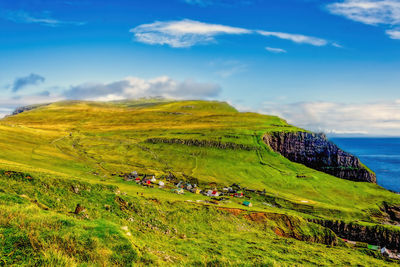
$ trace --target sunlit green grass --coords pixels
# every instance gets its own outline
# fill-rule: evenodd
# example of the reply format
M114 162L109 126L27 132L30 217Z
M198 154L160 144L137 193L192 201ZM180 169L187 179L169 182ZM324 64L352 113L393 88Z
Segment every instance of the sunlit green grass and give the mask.
M333 177L292 162L273 152L262 141L263 134L270 131L300 131L279 118L251 113L240 113L225 103L198 101L160 101L153 100L110 103L80 102L62 102L43 107L5 119L1 122L0 141L3 148L0 152L0 160L22 164L36 168L97 181L119 182L120 178L109 174L136 171L165 175L171 172L182 179L186 176L196 178L202 183L214 182L223 185L235 183L256 190L265 190L270 195L298 203L308 202L319 216L336 217L347 219L373 220L365 210L374 210L379 213L379 207L383 201L400 203L399 196L382 189L376 185L365 183L355 183ZM174 144L152 144L145 141L152 137L204 140L244 144L258 149L251 151L189 146ZM300 174L307 178L296 178Z
M55 192L39 184L23 184L3 179L0 191L3 218L12 217L12 221L2 221L1 231L20 227L29 240L30 227L40 243L37 248L26 246L33 258L31 262L71 265L87 262L95 263L122 264L128 259L144 263L174 264L218 262L229 264L309 264L335 265L378 264L376 260L358 251L342 247L333 247L277 237L271 229L278 222L272 222L267 232L265 227L217 210L213 204L196 203L196 200L208 200L205 196L188 193L178 195L158 188L148 189L122 179L119 174L133 171L165 177L171 172L180 180L197 180L201 188L208 188L214 182L219 188L235 183L248 188L266 192L266 197L252 195L253 208L245 208L238 199L222 202L218 207L238 208L253 211L286 214L300 218L320 218L377 223L380 219L382 202L400 203L400 197L374 184L347 181L322 173L292 162L270 150L262 141L262 135L272 131L302 131L277 117L250 113L240 113L226 103L201 101L144 100L102 103L73 101L56 103L0 120L0 170L11 170L29 173L55 188L59 183L60 190ZM196 140L242 144L254 150L227 149L147 142L149 138ZM140 208L141 213L131 210L126 212L135 217L133 223L117 205L112 212L104 210L104 205L115 206L115 190L119 190L123 197L131 199ZM60 245L64 237L81 251L88 245L77 240L88 240L93 243L93 255L74 256ZM75 195L68 190L75 180L100 189ZM171 230L174 226L179 230L173 237L147 228L142 223L159 224ZM89 208L89 220L70 215L78 201ZM117 255L114 245L129 247L135 257ZM23 194L38 200L50 209L46 211L19 195ZM56 225L59 219L75 225L71 228ZM130 237L120 227L129 225ZM0 255L5 259L10 258L8 250ZM28 265L27 258L13 259L17 262L25 261ZM11 243L0 235L0 242ZM72 229L75 233L69 236L66 229ZM275 203L275 207L266 206L266 202ZM155 205L151 198L156 198L160 203ZM308 223L300 227L307 231ZM114 244L114 238L121 241ZM322 260L318 253L325 255Z
M34 176L29 180L25 178L27 174L6 175L0 172L0 262L5 265L89 266L108 265L130 266L138 264L161 265L243 265L247 266L262 265L280 266L285 265L387 265L377 254L376 259L365 254L360 250L349 248L344 245L334 246L295 240L277 236L273 230L279 228L281 232L296 232L298 236L306 238L321 238L327 234L320 226L308 223L299 217L292 217L289 228L283 216L266 222L252 222L246 219L212 207L165 198L161 194L160 198L125 195L114 186L94 185L78 181ZM74 208L78 203L86 208L85 216L73 214ZM71 186L79 188L78 192L71 191Z

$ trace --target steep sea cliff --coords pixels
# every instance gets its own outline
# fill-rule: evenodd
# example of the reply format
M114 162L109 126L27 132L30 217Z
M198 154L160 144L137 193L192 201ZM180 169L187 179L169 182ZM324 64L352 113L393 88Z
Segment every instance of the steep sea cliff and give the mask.
M309 167L332 175L344 179L355 181L376 183L376 175L362 164L358 158L342 150L332 142L328 140L324 134L320 134L304 132L273 132L263 136L264 142L268 145L275 151L292 161L303 164Z

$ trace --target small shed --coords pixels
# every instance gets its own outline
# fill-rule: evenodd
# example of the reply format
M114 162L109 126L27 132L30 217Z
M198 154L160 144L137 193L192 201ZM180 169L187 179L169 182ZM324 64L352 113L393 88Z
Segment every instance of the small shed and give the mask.
M214 192L212 190L208 190L206 193L207 196L212 196L212 192Z
M201 189L196 187L197 188L193 188L189 191L195 194L200 194L201 193Z
M392 252L385 247L384 246L381 250L381 254L384 256L388 257L392 257Z
M179 188L174 191L178 194L184 194L184 190L181 188Z
M218 191L214 190L213 190L211 195L214 196L219 196L220 194Z
M368 244L367 248L368 246L368 249L375 250L379 250L379 246L373 245Z
M247 201L244 201L243 204L244 206L251 207L253 206L251 202Z
M241 191L239 191L235 193L235 197L243 197L243 192Z

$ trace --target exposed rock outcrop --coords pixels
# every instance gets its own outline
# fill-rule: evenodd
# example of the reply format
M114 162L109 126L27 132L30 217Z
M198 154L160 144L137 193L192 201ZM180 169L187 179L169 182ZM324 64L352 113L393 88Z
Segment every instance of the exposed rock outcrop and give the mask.
M350 240L363 242L384 247L391 249L398 249L400 246L400 230L393 227L389 227L380 225L363 225L355 223L348 223L341 221L322 220L318 219L314 219L310 221L330 229L339 236Z
M12 114L12 115L16 115L21 113L24 112L32 110L40 107L50 105L48 104L36 104L38 105L33 105L20 107L16 108Z
M206 147L211 147L221 149L245 150L249 151L253 150L257 150L257 147L247 145L243 144L239 144L230 142L224 142L209 140L186 139L170 138L172 139L164 138L151 138L146 140L147 143L151 143L155 144L159 143L170 144L180 144L189 146Z
M306 165L308 167L324 172L340 178L356 181L376 183L376 175L364 167L358 158L342 150L326 138L325 134L319 134L304 132L275 132L264 135L263 140L268 145L275 151L292 161Z
M391 221L397 224L399 224L400 222L400 206L398 205L393 205L386 202L384 202L382 207L381 210L386 213Z
M297 217L284 214L261 212L249 212L241 209L227 208L220 208L218 209L232 214L236 216L242 216L251 221L263 224L273 229L276 234L285 237L293 238L304 241L315 242L330 245L335 245L338 243L337 236L343 238L388 248L389 249L398 249L400 246L400 228L386 225L372 224L362 224L355 222L346 222L338 220L312 219L307 219L308 223ZM320 228L315 226L320 224Z

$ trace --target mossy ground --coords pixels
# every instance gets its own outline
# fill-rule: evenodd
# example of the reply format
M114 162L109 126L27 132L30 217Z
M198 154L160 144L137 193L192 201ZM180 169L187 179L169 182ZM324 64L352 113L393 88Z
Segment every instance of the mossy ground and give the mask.
M379 223L382 215L380 209L382 202L400 203L400 197L373 184L353 182L339 179L292 162L273 152L262 141L262 135L269 131L301 131L277 117L238 112L226 103L199 101L169 101L148 100L108 103L80 102L60 102L0 120L0 265L104 265L156 264L181 265L381 265L388 264L377 255L340 245L332 246L282 237L276 234L276 229L283 233L293 231L301 238L325 236L327 230L304 220L313 217L375 223ZM205 196L188 193L178 195L159 188L150 189L123 180L118 174L134 171L164 177L171 173L179 180L196 179L201 187L225 186L235 183L251 189L265 190L266 195L249 194L254 207L243 207L239 198L221 202L219 206L197 203L196 200L209 200ZM150 138L205 140L223 143L234 143L254 147L254 150L226 149L215 147L145 142ZM283 214L297 219L299 223L291 227L278 219L270 219L264 222L254 222L242 214L238 216L220 209L221 207L256 212ZM72 213L78 203L86 208L85 216ZM77 193L70 187L79 188Z

